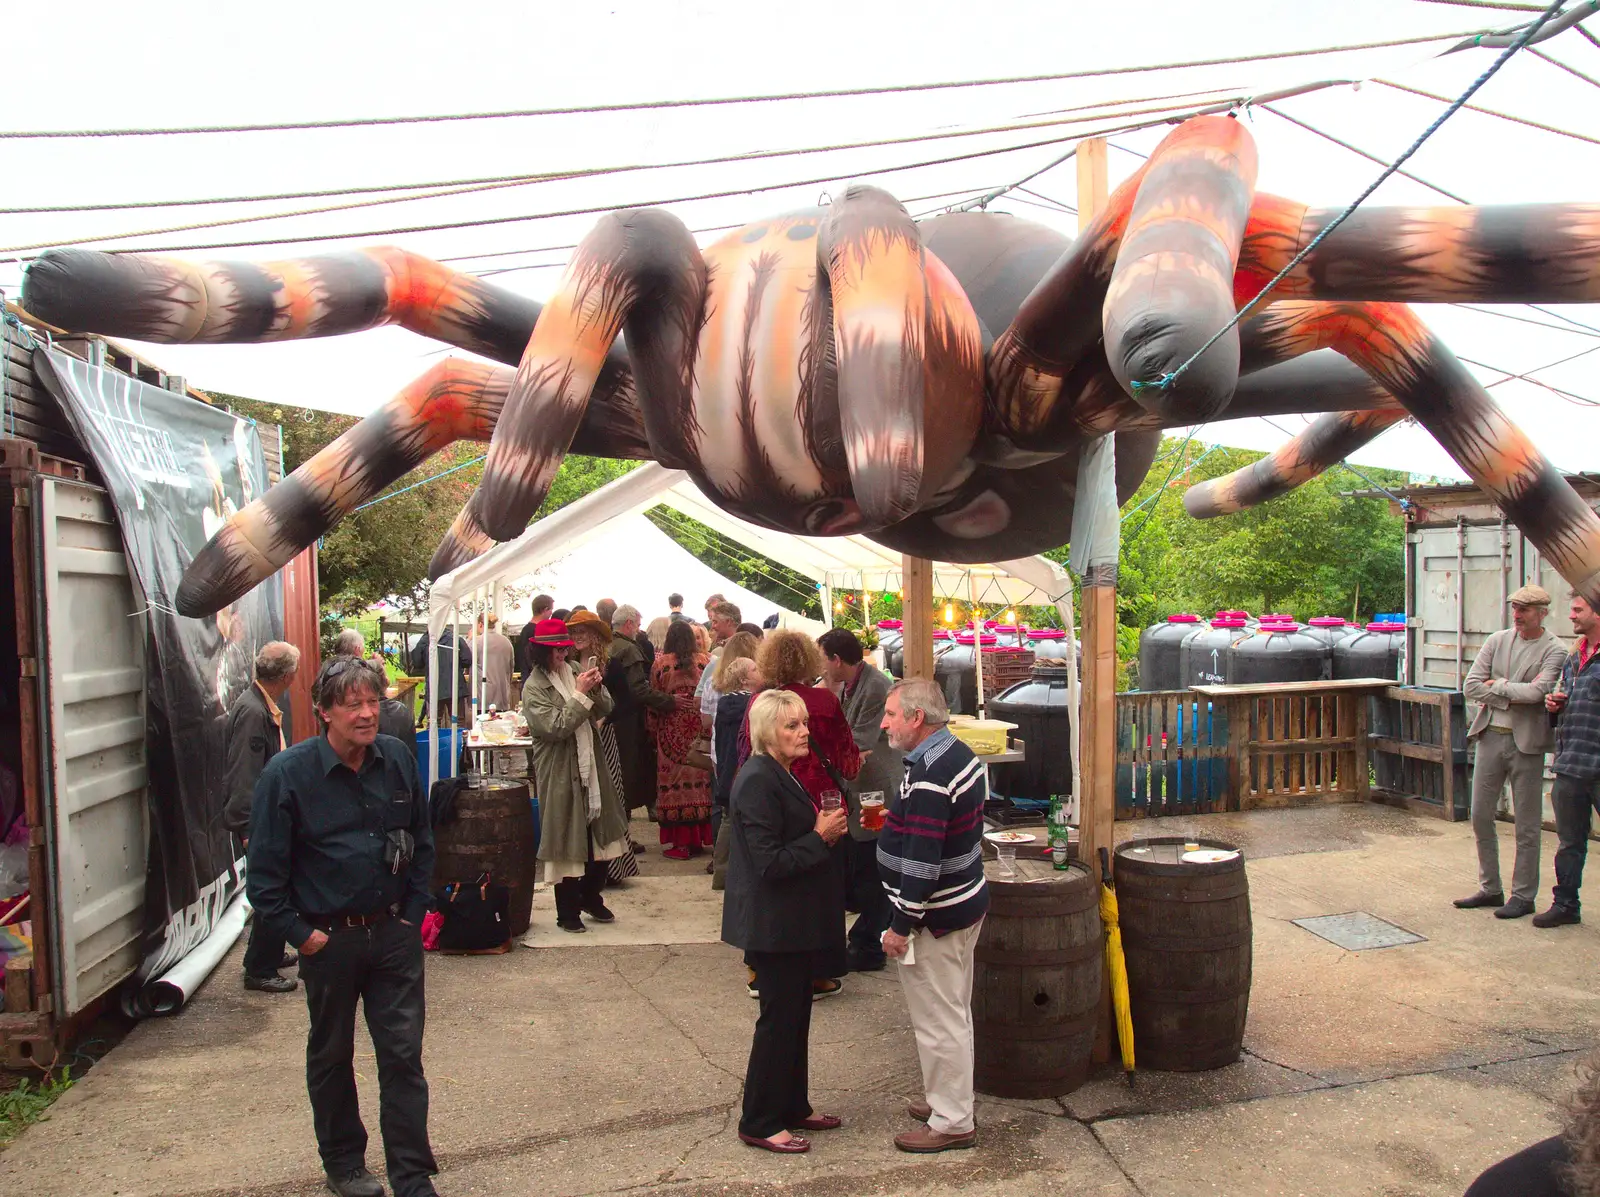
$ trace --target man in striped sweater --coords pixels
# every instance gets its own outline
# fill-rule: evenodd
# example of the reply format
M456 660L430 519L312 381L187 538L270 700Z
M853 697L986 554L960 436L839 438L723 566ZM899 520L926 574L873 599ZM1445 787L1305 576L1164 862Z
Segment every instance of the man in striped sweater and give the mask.
M983 809L988 790L985 766L948 729L949 712L942 690L929 679L914 679L897 683L886 700L883 724L892 747L904 753L905 775L898 795L891 797L877 850L878 868L893 909L883 943L886 955L900 960L899 973L916 1039L927 1100L912 1103L907 1112L927 1125L895 1137L895 1145L906 1152L929 1153L974 1146L974 1037L971 1006L974 952L989 900L982 864Z

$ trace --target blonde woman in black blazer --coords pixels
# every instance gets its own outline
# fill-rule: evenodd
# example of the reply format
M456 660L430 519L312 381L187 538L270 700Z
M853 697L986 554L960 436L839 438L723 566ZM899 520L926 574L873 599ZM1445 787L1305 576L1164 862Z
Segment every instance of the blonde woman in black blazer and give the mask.
M787 690L768 690L752 700L749 716L752 753L734 781L729 813L732 829L721 938L744 951L746 963L755 971L761 1004L747 1070L739 1138L751 1146L788 1154L809 1151L810 1142L792 1131L834 1129L841 1125L839 1117L814 1112L807 1096L807 1065L812 985L819 961L836 957L843 949L843 905L832 849L848 831L843 810L818 811L791 769L810 749L804 700Z

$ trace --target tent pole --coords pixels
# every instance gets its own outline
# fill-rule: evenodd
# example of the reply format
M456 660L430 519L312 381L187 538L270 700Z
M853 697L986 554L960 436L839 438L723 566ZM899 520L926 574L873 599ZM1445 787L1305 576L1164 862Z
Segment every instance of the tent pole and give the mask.
M471 624L471 638L468 643L471 650L471 667L469 693L469 714L468 725L469 731L475 723L476 714L480 710L482 673L481 668L481 640L478 629L485 613L484 600L484 587L479 587L474 593L472 601Z
M934 673L932 636L933 628L933 572L931 560L905 555L903 559L903 674L906 679L923 678L932 680Z
M433 710L424 709L423 714L429 725L429 787L438 781L440 776L439 755L439 729L437 725L438 690L437 650L435 640L431 632L430 621L423 624L423 648L426 660L425 670L426 678L426 702Z
M452 663L450 716L451 727L459 732L460 649L461 645L460 618L460 600L454 599L451 609L452 645L453 658ZM451 777L455 776L458 770L459 758L459 751L452 752L451 769Z
M982 653L983 621L974 615L971 621L974 633L974 654L977 710L973 713L980 718L984 716L985 695L982 671ZM972 611L977 611L977 590L975 577L969 569L967 575L969 586L969 599Z
M833 590L830 582L824 581L821 585L823 599L822 604L823 612L823 621L826 627L830 629L834 627L833 616Z

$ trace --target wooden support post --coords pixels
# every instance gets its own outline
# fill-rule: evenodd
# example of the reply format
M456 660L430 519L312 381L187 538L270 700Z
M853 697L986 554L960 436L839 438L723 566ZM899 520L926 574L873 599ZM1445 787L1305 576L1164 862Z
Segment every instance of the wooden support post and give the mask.
M1080 770L1083 793L1079 795L1080 856L1097 879L1100 875L1099 848L1114 854L1113 824L1115 811L1116 591L1113 571L1110 580L1086 577L1081 588L1082 672ZM1108 200L1107 149L1104 139L1094 138L1080 142L1076 156L1079 230L1082 234ZM1103 985L1101 1012L1091 1058L1096 1064L1109 1061L1115 1039L1113 1007L1107 975Z
M1091 578L1082 587L1083 698L1082 703L1081 773L1084 791L1079 802L1081 858L1097 871L1099 847L1112 851L1115 796L1116 589L1114 579L1108 584L1094 584ZM1079 232L1087 228L1108 198L1107 149L1104 139L1096 138L1081 142L1076 155Z
M931 561L907 555L903 557L902 575L903 583L903 674L905 678L933 678L933 571Z

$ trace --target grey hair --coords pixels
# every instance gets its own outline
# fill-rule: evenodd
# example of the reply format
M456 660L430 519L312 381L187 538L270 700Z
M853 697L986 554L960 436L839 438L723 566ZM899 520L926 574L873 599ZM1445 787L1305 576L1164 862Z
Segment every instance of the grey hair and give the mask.
M643 619L640 612L635 606L624 604L617 607L612 616L611 625L614 630L619 629L630 621L637 621Z
M270 684L284 680L298 669L301 654L297 647L284 641L272 641L262 646L255 659L254 666L256 680Z
M317 708L328 709L343 703L357 690L367 690L380 700L386 695L386 680L372 664L358 658L346 657L335 657L322 664L313 685L313 698Z
M353 657L359 658L364 655L365 647L364 635L358 630L351 628L345 628L337 636L334 650L336 656Z
M932 680L923 678L901 680L891 687L890 695L899 694L902 714L909 718L918 712L923 713L925 725L936 727L948 724L950 717L948 705L942 688Z

